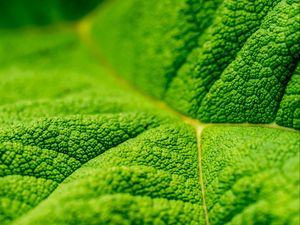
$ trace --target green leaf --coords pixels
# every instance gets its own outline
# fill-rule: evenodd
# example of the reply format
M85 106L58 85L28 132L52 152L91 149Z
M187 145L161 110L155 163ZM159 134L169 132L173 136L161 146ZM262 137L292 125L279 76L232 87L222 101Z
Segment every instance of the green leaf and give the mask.
M299 165L300 128L299 81L299 4L299 0L271 1L234 1L158 0L148 1L129 0L125 1L109 1L75 25L0 30L0 79L0 223L5 225L62 224L226 224L299 224L299 187L300 182ZM10 27L46 24L75 19L85 14L95 6L97 1L84 4L80 1L52 1L42 6L37 3L26 9L23 2L15 0L10 3L3 3L8 10L0 18L12 18L0 23L0 27ZM73 12L66 9L69 4L75 7ZM44 9L43 20L37 19ZM16 17L10 16L11 9Z
M297 224L299 221L298 209L299 205L299 183L300 179L299 170L299 134L276 129L256 127L240 127L236 126L226 127L215 126L204 130L202 135L203 163L203 174L205 182L206 192L206 202L212 224Z
M124 2L118 2L97 17L93 27L93 33L102 51L117 71L125 76L142 90L150 93L156 97L162 99L179 111L203 122L264 123L270 123L274 121L287 84L291 78L299 61L300 44L300 23L299 12L300 4L298 0L270 1L228 0L220 4L220 0L206 1L191 0L183 1L145 1L132 0ZM298 128L299 113L290 112L289 118L277 115L283 119L279 124L291 127ZM292 107L300 108L295 102ZM299 93L297 99L299 101Z

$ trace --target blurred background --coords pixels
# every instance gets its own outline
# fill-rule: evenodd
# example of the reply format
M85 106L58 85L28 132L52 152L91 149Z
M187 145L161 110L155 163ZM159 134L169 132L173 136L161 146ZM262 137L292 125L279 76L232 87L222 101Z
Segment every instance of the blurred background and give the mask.
M59 22L64 21L73 21L78 19L86 14L95 8L100 3L105 0L0 0L0 29L7 28L16 28L24 26L37 25L45 25Z

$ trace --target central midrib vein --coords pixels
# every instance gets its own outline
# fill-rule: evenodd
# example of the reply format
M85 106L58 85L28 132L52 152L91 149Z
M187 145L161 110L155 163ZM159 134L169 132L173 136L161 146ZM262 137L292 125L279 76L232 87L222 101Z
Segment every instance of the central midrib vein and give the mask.
M178 117L185 123L193 127L195 131L196 137L198 164L198 176L202 199L202 205L204 214L205 224L210 225L208 211L206 204L205 195L205 184L203 174L202 159L201 136L202 132L206 127L214 125L215 126L242 126L247 127L252 126L285 130L296 132L298 132L297 130L280 126L274 123L268 124L233 123L203 123L196 119L187 116L175 110L169 106L164 102L157 99L145 93L143 93L116 72L107 61L94 41L90 33L91 23L92 16L84 19L79 22L77 27L77 31L82 41L86 46L95 56L99 62L107 71L118 84L129 91L145 99L153 105L158 108L169 113Z
M86 46L94 55L100 63L107 71L117 83L121 86L134 94L139 96L145 99L153 105L178 117L184 122L188 124L193 126L195 129L199 126L206 127L214 125L215 126L252 126L269 128L273 128L298 132L296 129L284 127L276 124L276 123L263 124L241 123L204 123L196 119L187 116L179 112L172 108L163 101L157 99L139 90L134 86L115 71L106 59L101 53L101 51L95 43L93 39L90 34L91 21L87 19L79 22L77 27L77 31L82 41Z
M202 204L205 220L205 224L208 225L210 224L209 221L207 206L206 205L205 188L203 174L202 161L202 157L201 138L201 134L204 128L204 126L200 125L195 128L196 130L197 149L198 155L198 172L200 188L201 188Z

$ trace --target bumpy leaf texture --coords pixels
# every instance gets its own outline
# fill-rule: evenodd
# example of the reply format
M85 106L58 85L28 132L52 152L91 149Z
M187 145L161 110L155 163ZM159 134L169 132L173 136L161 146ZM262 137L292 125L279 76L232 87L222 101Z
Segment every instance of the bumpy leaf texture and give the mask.
M153 0L149 1L131 0L108 0L92 13L74 24L65 22L79 18L101 1L21 1L1 2L4 13L0 14L0 46L0 177L0 224L8 225L73 224L183 224L203 225L244 224L299 224L300 150L300 23L300 0L271 1L233 0ZM61 26L35 27L31 26L48 24L61 21Z

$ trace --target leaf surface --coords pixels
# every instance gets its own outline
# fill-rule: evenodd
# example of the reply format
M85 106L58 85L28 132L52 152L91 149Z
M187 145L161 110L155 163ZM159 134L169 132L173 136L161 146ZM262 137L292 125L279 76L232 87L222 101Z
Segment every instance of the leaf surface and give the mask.
M299 119L299 1L230 1L159 0L147 1L129 0L125 1L109 1L75 26L4 30L0 32L0 64L0 223L6 225L63 224L299 224L299 150L300 144ZM50 8L62 14L54 19L46 14L43 24L74 19L86 13L90 6L80 9L80 1L73 3L78 13L67 12L53 1ZM34 6L27 16L23 15L0 27L11 27L35 24L40 24L36 19L37 12ZM16 2L6 6L18 9Z

